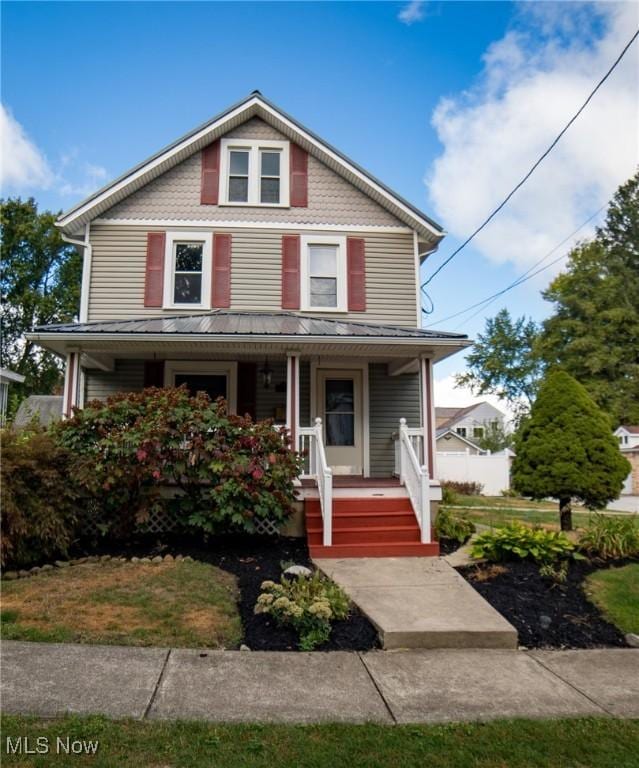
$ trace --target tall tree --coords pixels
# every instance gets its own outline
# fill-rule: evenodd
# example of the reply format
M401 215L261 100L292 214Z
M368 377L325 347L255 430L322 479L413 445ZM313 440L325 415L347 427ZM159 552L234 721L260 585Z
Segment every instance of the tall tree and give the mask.
M504 308L493 318L487 318L484 333L480 333L471 351L466 358L467 372L456 377L457 386L470 386L474 394L493 394L507 402L512 410L518 418L527 413L536 395L537 388L543 372L543 364L536 351L536 342L539 330L536 323L523 317L513 320L508 310Z
M558 275L542 296L555 304L554 314L544 322L539 350L547 363L565 370L583 384L597 403L612 416L614 424L639 424L639 172L619 189L610 204L605 222L592 241L578 246L570 253L566 270Z
M513 487L525 496L537 499L552 497L559 500L561 530L572 530L571 500L576 498L590 508L600 508L619 496L625 479L630 470L630 464L621 453L612 430L609 416L598 407L582 385L564 371L553 371L544 380L530 414L515 437L515 456L512 467Z
M9 198L0 200L0 218L2 273L0 277L0 287L2 302L2 337L0 347L1 364L26 376L25 383L11 388L19 396L13 399L14 407L19 399L31 393L50 394L61 381L62 363L58 357L25 340L24 333L41 324L68 322L77 317L79 309L82 260L74 247L64 242L54 224L57 216L50 212L39 213L34 199Z

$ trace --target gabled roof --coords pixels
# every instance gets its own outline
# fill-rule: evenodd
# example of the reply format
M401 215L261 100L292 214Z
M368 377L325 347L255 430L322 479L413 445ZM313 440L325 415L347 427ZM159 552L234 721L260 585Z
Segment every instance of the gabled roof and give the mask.
M617 429L617 431L622 430L624 430L630 434L634 434L639 435L639 425L620 425Z
M133 335L156 334L179 335L260 336L331 337L399 340L404 339L423 339L435 341L465 342L468 337L461 334L414 328L410 328L296 314L292 312L241 312L222 310L190 315L152 317L148 318L48 325L37 327L29 336L44 334L79 335L89 334L93 335L108 334Z
M61 215L56 224L67 234L79 233L87 223L142 187L229 131L252 117L257 116L274 127L373 199L435 247L445 234L441 226L364 169L265 98L255 90L249 96L225 110L134 167Z
M450 428L441 428L436 430L436 441L446 436L446 435L450 435L455 438L463 442L469 446L477 450L478 451L482 451L478 444L467 438L457 433Z
M462 408L440 407L435 407L436 427L439 431L454 427L453 426L466 416L482 405L491 405L486 401L479 402ZM496 411L502 413L494 406L490 406Z

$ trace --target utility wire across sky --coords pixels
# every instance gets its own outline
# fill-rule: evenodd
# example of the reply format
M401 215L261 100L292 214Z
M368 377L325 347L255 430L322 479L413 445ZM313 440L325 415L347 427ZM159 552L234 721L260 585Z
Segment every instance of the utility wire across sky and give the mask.
M452 252L433 273L430 277L421 284L421 288L426 297L431 299L423 289L479 234L524 184L553 149L590 102L594 96L616 68L639 35L639 28L637 30L608 70L596 85L583 103L556 137L525 175L509 193L504 199L461 245ZM427 314L433 313L431 309Z

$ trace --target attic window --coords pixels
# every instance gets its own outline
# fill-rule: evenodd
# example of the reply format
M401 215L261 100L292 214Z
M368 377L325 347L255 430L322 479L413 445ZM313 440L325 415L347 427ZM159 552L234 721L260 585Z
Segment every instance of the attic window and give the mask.
M289 143L284 141L221 139L220 205L284 207L289 206Z

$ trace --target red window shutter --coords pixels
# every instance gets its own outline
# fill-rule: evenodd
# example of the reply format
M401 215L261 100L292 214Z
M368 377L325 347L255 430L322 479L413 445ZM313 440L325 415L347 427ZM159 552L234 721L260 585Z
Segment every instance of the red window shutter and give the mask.
M148 232L147 240L144 307L161 307L163 303L164 270L165 248L166 236L164 232Z
M226 234L214 233L213 252L212 289L212 306L215 308L228 308L231 304L231 268L232 234Z
M282 238L282 300L281 305L283 309L300 309L300 235L284 235Z
M290 207L308 207L308 156L307 152L297 145L291 142L290 147Z
M220 168L220 142L218 140L204 148L201 153L201 205L218 205Z
M347 240L347 260L348 282L348 307L349 311L366 311L366 283L365 260L365 240L362 238L352 238L350 236Z
M164 387L164 360L153 360L144 362L144 388L151 387Z

